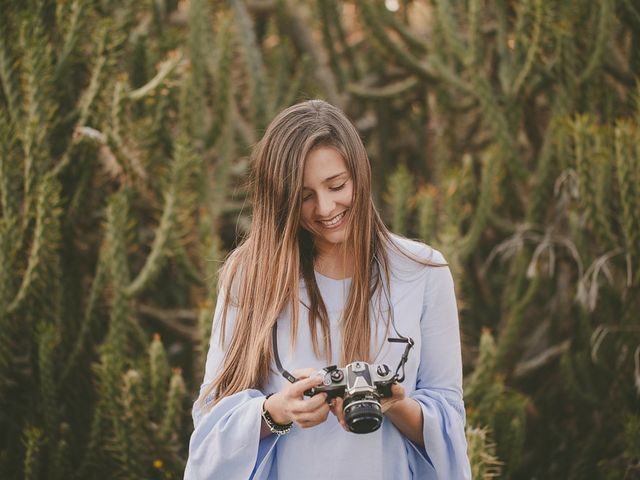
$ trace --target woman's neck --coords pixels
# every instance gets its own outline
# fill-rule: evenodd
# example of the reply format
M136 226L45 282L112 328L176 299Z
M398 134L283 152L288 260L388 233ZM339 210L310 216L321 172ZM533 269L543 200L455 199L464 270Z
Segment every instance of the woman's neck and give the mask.
M342 245L332 245L331 248L325 249L318 252L314 261L314 270L324 276L335 279L340 279L351 278L353 275L353 251L345 249Z

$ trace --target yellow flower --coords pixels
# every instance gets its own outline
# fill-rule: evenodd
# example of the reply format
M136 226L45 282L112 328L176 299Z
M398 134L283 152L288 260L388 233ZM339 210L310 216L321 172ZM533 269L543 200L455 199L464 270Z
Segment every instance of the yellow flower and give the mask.
M159 469L161 469L163 466L163 461L160 459L155 459L153 463L154 468Z

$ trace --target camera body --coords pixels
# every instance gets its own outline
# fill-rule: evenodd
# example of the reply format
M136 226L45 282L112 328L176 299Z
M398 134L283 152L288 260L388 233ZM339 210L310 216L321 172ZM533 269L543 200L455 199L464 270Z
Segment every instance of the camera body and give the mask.
M342 369L334 365L323 368L317 373L324 379L322 384L305 392L306 396L313 396L323 392L327 394L329 400L338 397L342 397L344 401L343 408L346 423L352 433L369 433L378 429L382 423L382 412L380 398L391 397L391 386L397 382L397 377L386 364L371 365L365 362L358 361L349 364Z

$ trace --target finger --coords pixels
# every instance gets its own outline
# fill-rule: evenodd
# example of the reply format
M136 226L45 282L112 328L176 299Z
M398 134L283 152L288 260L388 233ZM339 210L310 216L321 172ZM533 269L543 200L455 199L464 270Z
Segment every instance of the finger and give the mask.
M304 428L304 429L313 427L323 422L313 421L305 421L307 420L299 422L298 421L298 425L302 428Z
M290 408L292 412L297 415L315 411L324 406L329 406L326 402L327 394L325 393L320 393L310 398L305 400L304 399L293 401Z
M296 421L301 424L311 424L316 425L325 421L329 413L329 406L325 403L324 405L313 411L305 412L301 414L296 417Z
M405 397L405 388L398 384L394 384L391 389L392 395L391 399L392 398L396 400L403 400Z
M336 416L337 420L345 431L349 431L348 427L344 418L344 411L343 409L344 405L344 401L342 397L337 397L335 403L333 412Z
M322 383L322 378L318 376L312 376L310 377L301 379L296 382L289 387L289 391L291 396L298 397L302 397L305 391L309 389Z
M327 399L328 395L324 391L306 400L303 400L307 410L314 410L323 406L326 405L328 406Z
M336 412L335 407L336 409L335 405L331 410L331 411L336 418L336 419L338 423L342 429L348 432L349 430L345 422L341 420L339 414Z
M343 411L344 406L344 402L343 398L337 396L335 404L336 416L337 416L339 421L344 421L344 409Z
M309 368L305 368L301 369L297 369L292 371L292 375L298 379L300 379L307 378L312 376L319 371L317 370L319 369Z

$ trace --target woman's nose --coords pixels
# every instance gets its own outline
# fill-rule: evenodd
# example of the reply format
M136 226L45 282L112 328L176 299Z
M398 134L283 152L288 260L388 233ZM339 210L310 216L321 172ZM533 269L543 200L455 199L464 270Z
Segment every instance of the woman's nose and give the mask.
M330 196L325 194L326 195L318 195L317 202L317 207L316 211L317 215L324 218L324 219L333 212L335 206L335 202L331 198Z

